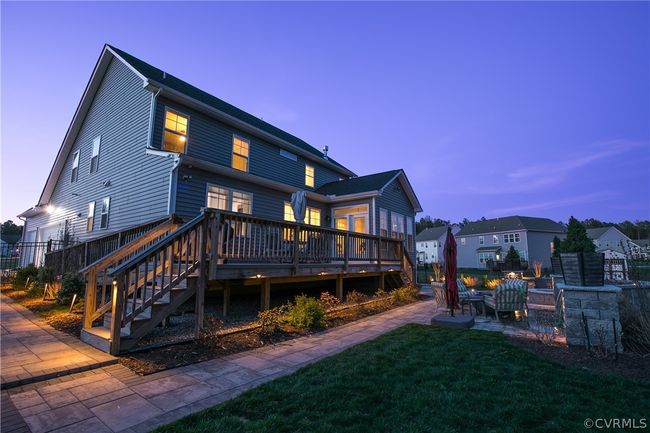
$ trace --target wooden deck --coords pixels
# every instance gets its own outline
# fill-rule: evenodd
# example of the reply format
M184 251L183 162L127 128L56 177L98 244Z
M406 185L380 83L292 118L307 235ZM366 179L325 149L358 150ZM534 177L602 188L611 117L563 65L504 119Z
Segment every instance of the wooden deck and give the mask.
M261 309L269 307L271 285L292 282L327 280L336 280L337 296L343 297L343 279L357 277L378 277L378 287L382 287L386 278L399 279L404 282L412 282L413 266L401 240L293 223L262 219L241 214L205 209L198 217L170 233L168 227L158 227L86 268L87 285L83 337L92 344L114 353L133 343L195 294L196 301L197 335L203 324L203 306L206 287L220 286L224 292L224 300L230 299L230 281L236 280L245 286L260 285Z

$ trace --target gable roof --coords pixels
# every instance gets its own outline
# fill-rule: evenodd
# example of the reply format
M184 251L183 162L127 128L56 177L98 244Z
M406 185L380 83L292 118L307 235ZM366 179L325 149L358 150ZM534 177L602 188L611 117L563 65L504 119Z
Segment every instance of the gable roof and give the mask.
M332 182L322 185L314 192L328 196L341 196L364 193L365 192L376 192L380 195L386 187L394 180L398 180L402 186L408 198L417 213L423 210L405 173L402 169L397 169L384 172L350 178Z
M561 224L546 218L515 216L491 219L469 223L464 226L456 236L462 236L501 232L515 230L524 230L542 232L563 233L566 231L565 227Z
M449 226L441 226L437 227L431 227L426 229L419 233L416 237L416 242L425 241L436 240L440 238L441 236L445 235Z
M297 147L323 159L330 162L346 172L351 171L331 158L324 159L321 152L303 140L287 132L208 93L168 73L145 62L134 56L111 45L106 45L111 49L140 73L149 80L152 80L177 91L244 122L292 144Z
M595 240L599 238L613 227L614 226L606 226L608 227L603 227L586 229L587 235L593 240Z

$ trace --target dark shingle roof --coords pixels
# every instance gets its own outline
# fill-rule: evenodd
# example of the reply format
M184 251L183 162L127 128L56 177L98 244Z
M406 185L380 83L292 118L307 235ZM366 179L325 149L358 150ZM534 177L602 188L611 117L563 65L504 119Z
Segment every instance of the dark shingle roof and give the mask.
M437 227L428 228L419 233L416 237L416 242L427 241L432 240L436 240L446 233L448 226L441 226Z
M510 216L508 217L491 219L469 223L464 226L456 236L463 236L498 232L514 230L523 230L562 233L566 231L564 226L547 218L528 217L518 216Z
M586 231L589 238L593 239L597 239L599 238L612 227L610 226L606 227L603 227L587 229Z
M149 79L154 80L160 83L229 115L247 123L263 131L273 135L302 149L316 156L323 157L322 153L315 148L304 141L216 97L176 77L153 66L113 46L107 45L140 73ZM348 171L351 171L331 158L327 159L337 166Z
M316 190L316 192L325 195L344 195L379 190L385 186L389 181L399 174L403 170L399 169L368 175L351 178L328 183L323 185Z

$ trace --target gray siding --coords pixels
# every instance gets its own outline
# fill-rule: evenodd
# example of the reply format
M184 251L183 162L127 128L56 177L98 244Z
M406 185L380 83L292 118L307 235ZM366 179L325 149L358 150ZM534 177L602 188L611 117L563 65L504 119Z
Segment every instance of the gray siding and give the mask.
M512 245L517 251L528 257L527 238L526 230L511 230L511 231L483 234L479 234L468 236L456 236L457 246L457 255L458 261L457 266L461 268L473 268L486 267L483 265L479 265L478 254L476 250L481 247L501 247L500 255L502 261ZM504 243L503 236L506 233L520 233L520 241L513 243ZM493 234L498 236L498 244L494 244L492 238ZM484 243L482 246L479 242L480 236L484 236ZM465 240L465 245L462 244L463 237Z
M207 188L207 183L218 185L223 187L253 194L252 212L254 216L282 221L284 217L284 202L290 200L292 194L271 189L255 184L228 178L196 169L191 169L181 166L178 178L176 200L176 213L184 218L189 219L199 214L201 208L206 206ZM325 219L328 209L324 204L308 200L307 206L321 208L321 225L325 225ZM191 179L183 180L183 176L191 176Z
M550 260L551 254L551 244L555 236L557 236L561 239L566 238L565 234L557 233L533 232L528 232L529 269L532 268L534 261L541 261L544 268L551 268L551 264Z
M172 165L171 159L145 154L147 142L151 101L151 93L143 89L142 80L121 62L114 59L110 64L77 137L54 189L50 203L58 209L55 213L36 216L27 220L28 231L38 227L42 233L55 232L63 227L64 220L68 220L74 236L81 240L98 236L166 215L168 210L169 173ZM90 174L90 163L93 139L101 135L101 142L98 171ZM101 199L111 196L108 229L100 229ZM86 220L88 212L88 204L92 201L96 201L94 231L86 233ZM78 182L71 183L72 159L76 150L80 151ZM104 181L110 181L110 187L103 186Z
M596 249L599 250L611 249L624 254L624 250L621 246L621 241L625 247L625 250L629 249L627 243L629 238L615 228L611 227L606 232L602 234L599 238L594 240L594 244L596 245Z
M188 139L186 153L190 156L206 161L230 167L232 156L232 135L236 134L250 141L249 162L249 173L304 189L314 190L305 186L305 162L315 167L315 189L323 184L339 180L343 175L312 161L308 161L297 155L297 162L280 155L280 148L256 137L247 134L204 114L164 98L160 98L157 105L156 110L153 145L158 148L162 146L165 109L167 107L189 116Z

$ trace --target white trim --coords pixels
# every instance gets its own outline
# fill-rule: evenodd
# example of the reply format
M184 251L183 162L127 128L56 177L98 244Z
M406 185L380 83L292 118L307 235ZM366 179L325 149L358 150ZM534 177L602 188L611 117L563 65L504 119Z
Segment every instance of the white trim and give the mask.
M376 213L376 203L375 197L372 197L372 229L373 227L372 234L377 236L377 232L376 221L378 219L378 215Z
M127 61L118 54L110 47L107 45L105 45L104 50L108 51L114 56L124 63L128 68L140 78L142 79L146 86L147 78L138 71Z
M349 217L354 216L360 216L365 215L366 219L366 234L369 234L370 230L369 221L369 217L370 207L369 203L352 203L341 206L331 207L330 211L331 221L331 228L336 228L335 223L335 211L339 209L343 209L349 207L359 207L366 206L366 212L356 212L345 214L348 218L348 231L354 231L354 228L349 226Z

